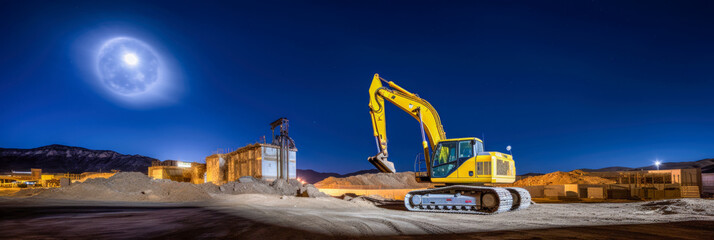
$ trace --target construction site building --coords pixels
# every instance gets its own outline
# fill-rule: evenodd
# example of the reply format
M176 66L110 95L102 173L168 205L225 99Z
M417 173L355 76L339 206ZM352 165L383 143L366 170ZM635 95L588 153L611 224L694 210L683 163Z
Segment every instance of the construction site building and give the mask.
M281 118L270 124L273 135L272 143L259 143L251 144L228 153L218 153L206 157L207 177L207 181L219 185L227 182L234 181L243 176L251 176L260 179L271 181L278 179L296 179L297 175L296 171L297 163L296 155L297 149L294 142L288 135L288 119ZM280 131L276 134L276 129Z
M0 175L0 187L16 187L20 184L28 185L33 186L37 184L41 181L42 169L33 168L28 171L17 171L13 170L8 173Z
M61 182L65 179L68 184L74 181L84 182L83 181L90 178L108 178L118 172L118 170L111 170L111 172L85 172L80 174L66 173L43 173L43 170L38 168L33 168L29 171L11 171L10 173L0 174L0 187L6 187L11 188L21 186L19 185L24 185L36 187L58 187L62 186Z
M157 179L168 179L179 182L188 182L196 184L206 183L206 164L191 162L187 162L172 160L166 160L164 161L152 161L152 166L148 168L148 176Z
M207 172L207 181L219 185L230 181L234 181L243 176L251 176L260 179L271 181L279 178L279 146L270 144L255 143L238 149L238 150L225 154L215 154L211 155L206 158ZM297 149L290 149L288 152L288 179L296 179L296 155Z

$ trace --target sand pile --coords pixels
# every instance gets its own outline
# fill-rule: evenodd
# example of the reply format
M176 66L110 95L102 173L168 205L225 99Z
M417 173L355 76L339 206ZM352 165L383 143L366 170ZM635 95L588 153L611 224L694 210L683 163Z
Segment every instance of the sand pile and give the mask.
M111 172L113 173L94 173L84 177L83 178L79 180L79 182L83 182L87 180L87 179L100 178L108 178L114 175L115 173Z
M512 185L517 186L527 186L546 185L569 184L612 184L616 181L594 176L586 176L587 172L579 170L575 170L570 172L563 172L559 171L543 175L530 177L517 181Z
M144 201L167 202L202 201L212 198L207 193L195 185L190 183L175 182L168 180L153 180L144 174L136 172L120 172L107 179L103 178L91 178L82 183L74 183L68 187L63 188L49 189L37 192L21 191L15 194L15 196L31 196L35 198L67 199L80 200L111 201Z
M236 182L229 182L219 186L209 183L201 184L197 186L205 191L205 192L213 194L230 194L234 195L239 194L265 194L308 197L329 197L328 195L321 192L311 184L302 185L299 181L292 179L288 181L281 179L270 182L250 177L242 177Z
M397 173L385 173L365 174L341 178L329 177L315 184L316 187L321 188L357 188L380 189L397 189L420 188L425 188L431 185L428 183L417 183L415 177L414 172L401 172Z
M288 181L281 179L269 182L251 177L241 177L238 182L229 182L220 186L208 183L198 185L184 182L176 182L166 179L152 179L143 173L133 172L120 172L108 178L90 178L82 182L73 183L69 187L48 189L25 189L13 194L13 196L53 199L87 200L98 201L140 201L163 202L176 202L199 201L212 199L211 194L248 194L252 193L306 197L329 197L310 184L303 185L299 181L293 180Z

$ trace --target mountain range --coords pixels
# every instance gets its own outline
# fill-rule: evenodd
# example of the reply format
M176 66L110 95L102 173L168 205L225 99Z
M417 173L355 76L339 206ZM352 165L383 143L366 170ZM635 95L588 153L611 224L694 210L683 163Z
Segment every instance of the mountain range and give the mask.
M56 144L30 149L0 148L0 172L21 171L28 171L32 168L41 168L43 172L52 173L70 173L97 172L101 171L108 172L112 170L129 171L134 171L146 173L152 161L158 159L139 155L128 155L122 154L109 150L92 150L84 148L61 145Z

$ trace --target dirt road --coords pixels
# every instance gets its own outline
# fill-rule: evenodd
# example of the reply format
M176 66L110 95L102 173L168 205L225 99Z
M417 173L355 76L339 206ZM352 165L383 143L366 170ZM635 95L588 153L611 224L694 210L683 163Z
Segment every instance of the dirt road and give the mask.
M585 204L576 203L564 204L537 204L526 210L492 215L451 214L441 213L421 213L360 206L335 199L280 198L273 196L247 194L221 197L209 208L218 211L244 217L267 224L299 229L331 236L365 236L443 234L510 230L536 229L565 227L653 223L685 221L714 221L714 200L687 199L664 202L651 206L643 206L643 203L607 203Z
M316 239L340 237L357 238L378 238L399 236L399 238L434 238L433 234L472 239L492 239L503 238L516 239L545 238L616 239L620 238L637 239L667 238L674 239L703 239L714 234L714 200L690 199L650 203L538 204L525 211L486 216L455 214L418 213L378 208L367 203L349 202L332 198L300 198L269 195L243 194L215 196L212 201L189 203L93 202L33 200L34 201L0 200L0 235L4 238L102 238L123 239L146 238L219 238L278 239L301 238Z

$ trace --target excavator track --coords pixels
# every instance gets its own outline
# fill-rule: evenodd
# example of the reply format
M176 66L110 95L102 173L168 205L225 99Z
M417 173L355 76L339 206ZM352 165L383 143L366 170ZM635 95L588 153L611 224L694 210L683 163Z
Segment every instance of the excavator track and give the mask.
M511 191L505 188L476 186L455 185L453 186L443 187L432 189L412 191L407 194L404 201L406 208L411 211L454 213L481 214L495 214L510 211L513 206L513 195ZM518 209L523 209L524 204L520 200ZM530 195L528 195L528 204L530 204Z
M511 210L512 211L520 210L525 209L529 207L531 203L531 197L529 193L526 189L513 187L508 187L504 189L506 189L510 192L511 192L513 200L513 204Z

